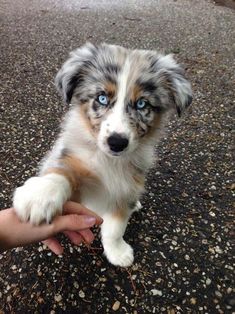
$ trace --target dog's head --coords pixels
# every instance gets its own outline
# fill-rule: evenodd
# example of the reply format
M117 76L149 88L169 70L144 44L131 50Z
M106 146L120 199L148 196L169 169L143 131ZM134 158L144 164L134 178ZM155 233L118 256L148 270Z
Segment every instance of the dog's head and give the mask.
M84 46L73 51L56 76L56 85L67 103L77 104L89 131L96 138L99 148L108 155L117 156L134 151L140 143L156 135L165 113L175 108L179 115L192 102L192 94L190 84L185 77L183 71L170 55L164 56L153 51L137 50L129 50L119 46L103 44L96 46L89 43Z

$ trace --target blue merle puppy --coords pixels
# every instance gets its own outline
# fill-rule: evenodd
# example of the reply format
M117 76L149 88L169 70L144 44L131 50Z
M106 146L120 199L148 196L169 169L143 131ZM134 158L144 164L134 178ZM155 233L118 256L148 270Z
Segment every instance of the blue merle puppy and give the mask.
M126 49L120 46L104 44L94 45L88 43L73 51L58 73L55 80L57 87L65 102L72 105L62 126L62 130L53 148L42 162L38 175L27 180L24 185L16 189L14 196L14 207L19 217L24 221L30 220L32 224L39 224L44 221L48 222L56 215L62 213L63 204L68 200L73 200L79 202L101 216L104 221L101 228L102 241L105 254L112 264L125 267L131 265L134 259L132 247L124 241L123 236L129 219L133 210L140 207L139 198L143 192L146 173L153 163L154 159L154 147L158 140L169 112L175 109L179 114L192 102L192 94L190 84L185 77L182 68L176 63L171 55L163 55L154 51Z

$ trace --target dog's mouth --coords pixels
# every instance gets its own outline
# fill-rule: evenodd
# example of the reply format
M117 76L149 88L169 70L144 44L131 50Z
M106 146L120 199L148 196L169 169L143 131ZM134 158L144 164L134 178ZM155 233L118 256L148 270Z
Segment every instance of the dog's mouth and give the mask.
M107 155L108 157L119 158L127 155L127 148L123 150L119 151L112 150L107 144L103 145L100 146L101 151Z
M125 155L126 155L127 151L126 149L122 151L114 151L108 148L108 147L104 150L102 151L106 152L104 153L110 157L112 157L116 158L121 157Z
M124 155L126 153L124 151L120 152L116 152L110 151L109 155L113 156L114 157L119 157Z

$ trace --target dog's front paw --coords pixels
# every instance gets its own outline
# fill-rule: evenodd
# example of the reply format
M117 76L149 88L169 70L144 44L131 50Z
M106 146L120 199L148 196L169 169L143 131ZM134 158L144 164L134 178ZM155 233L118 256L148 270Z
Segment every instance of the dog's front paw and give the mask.
M118 239L120 240L116 240L109 243L103 243L104 245L104 252L107 258L110 262L111 263L116 266L127 267L129 266L133 263L134 259L133 248L122 239Z
M61 175L55 174L50 174L40 177L33 177L27 180L24 185L16 189L13 198L13 205L16 212L18 216L22 221L26 221L30 220L31 223L37 225L44 221L50 222L53 217L57 214L63 213L62 212L63 205L70 196L71 192L70 184L66 178Z

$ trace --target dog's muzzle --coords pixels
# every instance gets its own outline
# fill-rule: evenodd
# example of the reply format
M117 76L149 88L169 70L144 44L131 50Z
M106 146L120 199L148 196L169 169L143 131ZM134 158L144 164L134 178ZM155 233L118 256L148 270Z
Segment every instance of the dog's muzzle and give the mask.
M113 133L112 135L108 137L107 142L111 151L117 153L122 151L128 146L129 142L129 141L126 137L122 135L117 133Z

